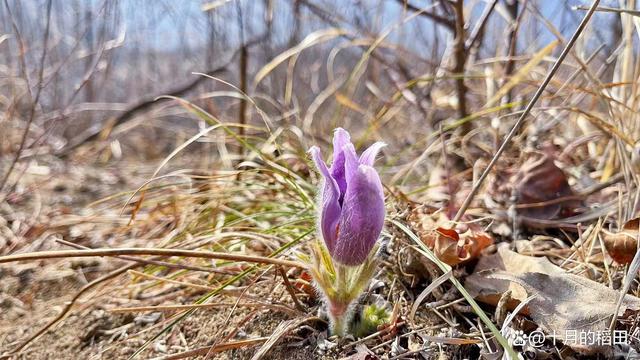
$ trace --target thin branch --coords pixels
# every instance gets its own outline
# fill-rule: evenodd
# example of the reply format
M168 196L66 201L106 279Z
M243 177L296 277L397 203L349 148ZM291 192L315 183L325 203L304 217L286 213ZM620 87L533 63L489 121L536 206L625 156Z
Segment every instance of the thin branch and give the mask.
M46 251L8 255L0 257L0 264L21 261L26 261L59 258L82 257L118 256L127 255L145 255L176 256L234 261L238 261L276 265L288 267L306 268L306 265L299 262L280 259L257 256L205 251L174 249L146 248L124 248L108 249L74 250Z
M640 10L629 9L623 8L616 8L608 7L602 6L604 7L599 7L595 10L598 12L622 13L625 13L634 16L640 17ZM574 7L574 10L587 10L590 8L588 7L579 5Z
M424 11L420 8L411 4L408 0L395 0L399 3L403 5L403 7L414 12L420 12L420 15L427 17L432 20L436 23L444 26L452 31L455 29L455 22L453 19L442 16L438 14Z
M35 95L32 99L32 103L29 114L29 117L18 148L6 173L0 182L0 191L1 193L8 180L24 149L29 132L34 119L37 105L39 101L43 86L44 63L46 58L49 39L51 16L52 0L47 1L47 19L44 36L42 54L41 54L38 72L38 81ZM15 33L19 34L16 22L12 21ZM11 12L7 0L5 0L5 6L11 15ZM24 45L20 39L21 52L24 52ZM26 77L26 67L24 70L24 76ZM26 78L27 85L29 88L28 78Z
M454 51L454 64L452 72L458 76L456 80L456 90L458 101L458 118L462 119L467 117L467 112L466 97L467 89L464 80L465 66L467 54L465 43L465 32L464 9L464 0L458 0L454 3L455 17L455 28ZM462 132L466 134L469 132L471 124L468 123L462 126Z
M199 76L187 83L168 90L164 90L151 96L146 96L141 99L119 115L109 120L106 125L102 124L97 127L92 127L83 134L71 140L69 145L59 151L57 155L61 156L65 156L69 155L71 151L85 143L98 139L104 134L114 127L126 122L131 119L137 114L147 110L157 104L171 100L167 97L161 97L167 95L174 97L181 97L204 81L207 77ZM217 75L226 70L228 63L205 73L209 75Z
M524 121L543 92L555 74L588 23L598 5L601 0L594 0L592 5L558 58L527 106L518 119L509 133L505 138L494 156L473 187L453 220L455 222L460 220L473 200L479 189L491 170L507 147L512 138L524 123Z
M141 264L153 265L162 266L167 268L185 270L202 271L200 272L215 273L225 275L237 275L237 273L213 268L197 266L187 264L179 263L174 263L163 261L150 259L138 258L131 256L117 256L116 258L123 260L137 262ZM90 248L83 246L67 241L60 239L56 239L56 242L78 249L90 250Z
M236 2L236 6L238 17L238 24L240 35L240 40L241 42L239 68L240 82L239 86L242 93L247 94L248 61L248 49L245 43L245 34L244 19L241 5L239 1ZM247 110L247 102L245 98L241 98L238 111L238 122L242 125L239 129L239 136L243 137L245 132L244 125L246 124ZM239 147L240 155L242 155L243 147Z
M512 0L507 2L506 6L512 20L509 26L507 49L507 54L508 60L505 65L502 84L506 83L513 72L515 67L515 60L518 38L517 40L518 33L522 18L525 12L524 10L527 6L527 0L525 2L522 11L518 15L519 8L519 4L518 0ZM511 102L512 95L512 91L509 89L506 100L507 103Z
M305 310L304 306L302 306L302 305L297 297L297 296L293 287L289 281L286 273L283 268L279 267L278 266L278 271L281 276L282 276L285 287L292 299L296 308L297 309L304 312Z
M63 157L70 155L71 151L88 142L93 141L105 136L115 127L133 119L136 114L148 110L155 105L169 100L173 97L182 97L211 76L216 76L226 71L228 67L243 50L240 48L235 51L227 62L222 65L204 73L193 80L173 88L163 90L151 96L146 96L128 108L121 114L109 120L106 124L102 124L98 127L93 127L89 129L82 134L71 140L69 145L68 145L56 154ZM247 42L243 48L248 48L261 43L268 37L269 33L265 33Z
M493 0L489 5L485 6L483 13L477 23L466 42L465 46L467 50L472 48L479 39L481 34L482 34L490 16L495 8L495 7L499 0Z

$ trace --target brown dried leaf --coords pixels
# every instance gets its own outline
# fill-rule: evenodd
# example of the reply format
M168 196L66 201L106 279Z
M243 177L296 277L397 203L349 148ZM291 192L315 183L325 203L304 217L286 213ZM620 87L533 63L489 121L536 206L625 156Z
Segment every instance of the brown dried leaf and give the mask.
M465 285L470 294L479 300L495 305L503 292L511 289L514 302L507 305L512 309L529 295L536 295L527 305L523 312L528 315L545 331L553 334L559 339L563 339L568 330L580 332L600 332L608 330L612 315L616 313L616 305L618 292L592 280L566 272L546 259L520 255L508 249L508 245L498 246L498 252L481 258L473 274L467 278ZM626 294L618 315L623 315L626 310L640 311L640 299ZM587 347L574 343L566 343L577 351L590 352L604 350L596 347Z
M465 287L471 295L481 301L495 306L498 302L502 294L508 290L512 291L511 300L506 306L512 311L519 302L527 299L527 293L525 289L517 283L488 277L492 274L499 272L504 272L514 275L518 275L530 272L534 272L550 274L561 274L565 271L553 264L547 258L541 257L532 257L519 254L510 250L508 244L504 243L497 246L497 252L493 254L482 256L479 261L474 271L475 272L466 278Z
M517 206L519 214L531 218L549 220L573 215L576 207L580 206L580 202L576 199L575 194L571 188L564 172L555 163L553 157L546 155L536 160L529 159L515 176L515 188L517 196ZM562 198L568 198L563 201Z
M564 340L569 331L579 334L604 332L608 331L612 317L615 313L619 292L592 280L576 275L567 273L559 274L547 274L530 272L518 275L501 274L500 277L516 282L524 287L528 293L537 295L528 304L530 317L544 330L548 333L553 333L559 340ZM621 317L628 310L636 312L640 309L640 298L629 295L625 295L622 305L616 314ZM610 346L605 347L587 344L567 342L565 344L582 353L607 352L612 351Z
M424 243L433 251L436 256L444 262L452 266L465 262L478 257L483 250L494 243L493 238L485 232L469 228L463 232L459 230L450 228L450 221L447 216L442 213L434 214L425 214L414 211L410 219L414 228L418 228L416 232Z
M622 230L616 233L613 233L603 230L603 242L608 253L618 264L625 265L631 263L637 250L637 243L640 218L636 218L631 220L630 220L624 225Z

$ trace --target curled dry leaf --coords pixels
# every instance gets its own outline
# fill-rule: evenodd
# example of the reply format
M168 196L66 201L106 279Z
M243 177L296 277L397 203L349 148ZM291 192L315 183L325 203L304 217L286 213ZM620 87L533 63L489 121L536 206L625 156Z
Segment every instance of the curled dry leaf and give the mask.
M592 280L566 272L546 259L520 255L508 249L508 245L498 246L498 252L481 258L473 274L467 278L465 285L470 294L479 300L495 305L503 292L511 289L514 302L506 305L512 309L519 301L523 301L527 296L536 294L534 298L528 302L523 312L528 315L545 331L560 340L564 340L569 331L579 333L595 333L608 331L612 315L616 313L616 305L619 292ZM626 311L640 311L640 299L626 294L617 316L624 315ZM582 353L610 351L609 349L568 342L565 344Z
M532 159L528 160L517 173L514 180L517 199L517 208L520 215L530 218L548 220L567 217L575 214L575 209L580 206L580 202L571 188L566 175L555 163L553 157L545 155L537 160Z
M482 250L494 243L493 238L487 233L479 229L475 229L470 226L464 231L450 227L451 220L443 213L431 214L426 214L422 213L418 210L414 210L410 217L410 221L422 241L433 251L436 256L444 262L452 266L477 258L481 253Z
M640 233L640 218L635 218L627 222L619 232L613 233L603 230L603 242L608 253L618 264L623 265L631 263L637 250L637 240Z

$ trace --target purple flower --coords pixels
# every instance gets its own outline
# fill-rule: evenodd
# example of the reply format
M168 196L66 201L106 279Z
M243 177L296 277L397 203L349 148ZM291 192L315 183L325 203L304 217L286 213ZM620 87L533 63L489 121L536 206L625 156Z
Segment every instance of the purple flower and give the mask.
M314 162L324 178L324 182L320 196L321 202L321 210L319 220L319 225L323 239L333 259L342 264L352 266L360 265L365 261L376 242L382 230L385 216L384 196L380 177L372 166L376 156L385 143L377 142L371 146L358 158L348 132L341 128L337 128L334 133L333 144L334 151L333 162L329 169L322 158L319 148L314 146L310 150Z

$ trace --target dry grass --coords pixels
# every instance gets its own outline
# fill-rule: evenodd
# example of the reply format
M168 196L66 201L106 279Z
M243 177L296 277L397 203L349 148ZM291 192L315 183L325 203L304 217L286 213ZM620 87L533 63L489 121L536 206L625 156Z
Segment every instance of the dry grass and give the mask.
M524 47L518 55L501 56L503 48L493 33L493 56L478 55L477 30L466 58L459 57L464 38L452 39L453 65L444 57L426 72L406 64L420 54L390 39L420 19L443 15L437 6L421 8L405 3L402 19L374 34L348 28L337 14L325 14L315 3L300 1L313 14L325 16L327 24L253 70L250 89L217 75L197 75L224 89L188 97L168 97L171 105L153 110L150 114L187 117L200 124L159 160L116 160L120 145L102 140L86 145L64 160L48 154L35 162L21 159L33 118L22 119L20 127L0 121L16 151L0 158L6 175L0 189L0 358L252 358L336 358L369 352L386 359L419 358L473 358L506 349L490 356L547 355L553 358L587 357L560 343L536 349L512 348L504 337L506 329L536 329L530 317L508 307L509 294L493 305L479 303L465 288L466 277L475 270L476 260L451 267L423 242L420 219L441 212L453 221L439 225L465 229L477 226L521 254L547 258L568 272L601 283L624 294L640 295L636 277L640 257L626 267L612 262L602 239L638 215L638 92L639 67L637 13L593 4L594 19L606 13L620 18L621 39L608 55L596 41L588 7L571 10L586 20L569 40L540 14L536 2L517 2L514 37L529 23L539 24L555 37L539 48ZM381 242L380 267L361 304L377 303L387 307L392 318L388 325L362 338L328 339L326 318L302 262L316 236L316 185L319 181L305 153L312 143L328 147L331 128L337 126L351 128L360 147L379 139L390 144L381 160L388 216ZM552 157L568 179L571 195L546 194L552 176L542 171L529 190L545 196L531 203L520 202L523 169L542 154ZM612 318L611 327L632 332L639 326L636 314ZM449 28L455 34L465 31L459 26L462 1L453 1ZM311 63L325 69L326 81L317 83L307 78ZM225 100L241 110L239 114L216 111L215 102ZM329 55L320 61L310 61L304 55L326 47ZM340 55L353 49L358 55L353 63L340 64ZM555 208L571 201L580 203L568 214ZM488 2L483 22L496 13L495 2ZM126 130L115 128L113 136L126 138ZM492 30L483 24L477 24L487 38ZM635 344L619 351L638 351Z

